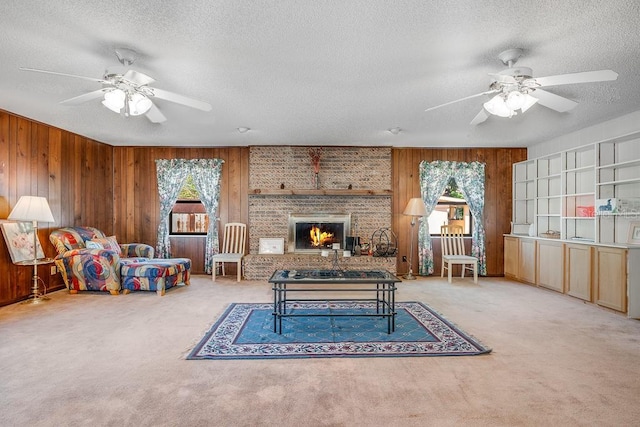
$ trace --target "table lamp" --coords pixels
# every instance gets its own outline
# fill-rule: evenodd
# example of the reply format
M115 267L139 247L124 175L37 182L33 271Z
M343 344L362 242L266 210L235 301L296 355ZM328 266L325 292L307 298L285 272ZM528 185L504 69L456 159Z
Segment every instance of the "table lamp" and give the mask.
M38 286L38 280L37 267L39 263L37 251L38 247L38 240L37 236L38 226L38 222L55 222L46 198L35 196L21 196L17 203L9 215L7 219L19 221L33 221L33 260L23 263L23 265L33 265L34 270L33 277L33 283L31 299L25 301L34 304L39 303L49 298L47 298L40 294Z
M414 232L414 227L416 223L416 217L422 217L427 215L426 208L422 198L411 198L402 214L412 217L411 224L411 241L410 248L409 267L409 273L403 276L406 280L414 280L417 278L413 275L412 268L413 238Z

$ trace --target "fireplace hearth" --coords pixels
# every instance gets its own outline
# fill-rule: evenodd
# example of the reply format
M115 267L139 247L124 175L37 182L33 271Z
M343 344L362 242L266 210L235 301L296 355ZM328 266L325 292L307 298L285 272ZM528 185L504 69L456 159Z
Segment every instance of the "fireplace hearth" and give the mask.
M346 248L346 238L351 234L351 215L342 213L291 213L289 216L288 239L288 253L317 253L324 249L331 249L334 243L340 244L340 248Z

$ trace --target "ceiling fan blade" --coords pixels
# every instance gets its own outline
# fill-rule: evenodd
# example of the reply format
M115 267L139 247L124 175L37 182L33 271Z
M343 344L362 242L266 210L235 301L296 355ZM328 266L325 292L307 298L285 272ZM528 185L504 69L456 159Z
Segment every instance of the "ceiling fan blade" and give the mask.
M559 112L567 112L579 104L576 102L541 89L535 89L530 95L538 99L539 104Z
M76 75L45 70L21 67L19 69L23 71L27 71L43 73L64 76L69 77L78 78L95 82L109 84L109 82L102 79Z
M90 92L68 99L61 101L60 104L75 106L98 98L102 98L105 92L111 89L107 88L104 88L94 91Z
M149 84L156 81L155 79L143 73L132 70L128 70L123 76L122 78L136 84L140 86Z
M146 114L146 117L153 123L161 123L166 121L167 119L162 113L153 103L151 107Z
M487 120L489 117L484 108L474 117L474 118L470 123L470 125L477 125Z
M162 99L194 108L204 111L211 111L212 107L210 104L203 101L193 99L188 97L164 90L156 88L147 88L150 89L152 96Z
M426 109L425 111L431 111L436 109L442 107L449 105L466 100L478 97L480 96L493 94L498 92L498 90L491 90L489 91L488 91L476 94L462 98L442 104Z
M618 74L611 70L599 70L595 71L583 72L551 76L528 79L534 81L541 87L569 84L584 83L617 80Z

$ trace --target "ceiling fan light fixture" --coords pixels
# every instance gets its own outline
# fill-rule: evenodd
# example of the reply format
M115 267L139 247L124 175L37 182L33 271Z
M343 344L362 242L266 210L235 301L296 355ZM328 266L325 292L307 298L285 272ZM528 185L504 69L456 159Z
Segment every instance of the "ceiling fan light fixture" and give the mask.
M135 116L144 114L148 112L152 105L152 101L144 95L138 92L137 92L130 96L129 103L129 111L130 115Z
M491 114L496 115L502 117L510 117L514 115L514 111L509 108L505 102L502 94L498 94L488 101L483 104L485 109Z
M114 112L119 113L124 106L126 94L122 90L118 89L112 90L104 93L104 99L102 102L102 104Z
M509 92L506 98L505 103L508 108L512 110L516 110L522 108L525 102L525 97L518 89L513 91Z

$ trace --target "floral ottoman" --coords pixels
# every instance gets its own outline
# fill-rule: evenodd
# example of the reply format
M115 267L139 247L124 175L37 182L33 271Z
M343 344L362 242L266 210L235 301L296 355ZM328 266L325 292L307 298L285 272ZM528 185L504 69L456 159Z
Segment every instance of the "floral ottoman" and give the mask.
M183 283L185 285L189 285L191 264L191 260L187 258L173 258L169 259L153 259L137 262L130 262L122 265L120 270L121 282L123 293L127 294L131 291L145 290L150 291L156 291L158 295L163 296L166 290Z

